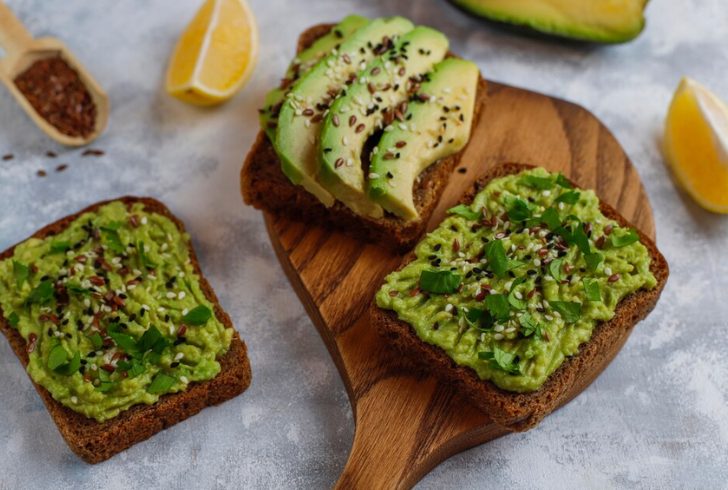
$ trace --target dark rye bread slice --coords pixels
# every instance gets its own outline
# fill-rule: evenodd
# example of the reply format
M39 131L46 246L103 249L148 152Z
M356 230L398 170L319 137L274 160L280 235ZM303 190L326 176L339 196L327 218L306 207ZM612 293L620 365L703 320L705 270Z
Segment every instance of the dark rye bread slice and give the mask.
M651 257L650 269L658 282L653 290L641 290L626 297L617 305L615 316L611 320L597 324L590 340L581 346L577 354L566 359L538 391L527 393L515 393L502 390L490 382L481 380L471 368L459 366L440 348L422 341L409 324L398 319L395 311L380 309L373 300L370 307L371 322L389 342L427 371L448 383L454 384L496 423L515 431L523 431L533 427L552 411L570 400L589 385L611 360L624 343L635 325L654 308L666 282L669 272L668 264L652 240L637 229L641 241L647 248ZM496 178L516 173L534 167L520 164L503 164L490 171L461 199L460 203L470 203L478 192L490 181ZM599 208L606 217L618 222L622 226L636 228L609 205L602 202ZM415 258L413 251L403 259L400 269Z
M402 250L410 248L425 231L425 227L465 149L437 162L421 173L413 188L415 205L420 219L408 221L386 212L383 218L375 219L357 215L339 201L327 209L320 201L301 186L293 184L282 172L281 163L270 141L264 131L260 131L255 142L246 157L241 173L241 188L244 202L257 208L286 218L339 228L362 240L387 244ZM317 39L329 32L334 24L322 24L307 29L298 39L297 53L307 48ZM477 124L479 109L486 95L486 80L480 78L473 116L473 124Z
M50 393L40 385L33 383L63 437L73 452L89 463L98 463L147 438L199 412L207 406L215 405L239 395L251 384L251 371L245 344L235 330L229 351L219 359L221 371L214 379L200 383L193 383L183 392L164 395L153 405L136 405L105 422L101 423L71 410L53 399ZM135 203L143 203L146 211L161 214L173 221L181 232L185 231L183 223L173 215L165 205L154 199L127 196L109 201L99 202L77 213L61 219L37 231L31 237L40 239L60 233L83 213L91 212L112 201L121 201L129 206ZM193 267L199 277L202 290L209 301L214 304L215 317L227 328L234 328L231 319L221 306L214 291L203 275L193 248L190 244L189 251ZM28 359L25 341L19 333L8 324L0 307L0 329L6 337L23 366L27 367ZM16 244L0 254L0 261L12 256Z

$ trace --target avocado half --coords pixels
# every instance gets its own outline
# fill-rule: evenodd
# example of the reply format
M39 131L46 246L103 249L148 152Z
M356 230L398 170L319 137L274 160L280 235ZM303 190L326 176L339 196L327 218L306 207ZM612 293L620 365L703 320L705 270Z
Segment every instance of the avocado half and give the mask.
M632 40L642 32L645 24L644 11L648 0L448 0L453 4L474 15L493 21L526 27L545 34L584 41L606 43L619 43Z

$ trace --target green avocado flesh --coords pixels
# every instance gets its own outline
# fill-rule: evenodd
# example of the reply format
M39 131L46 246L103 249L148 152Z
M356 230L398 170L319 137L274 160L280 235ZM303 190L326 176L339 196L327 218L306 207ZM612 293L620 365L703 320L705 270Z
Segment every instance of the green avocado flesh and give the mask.
M402 121L396 121L385 130L370 159L369 196L386 210L406 220L419 218L413 199L413 186L420 173L436 161L461 150L469 140L476 94L480 75L478 68L474 63L462 59L450 58L437 64L419 90L420 98L410 101Z
M529 27L540 32L581 40L610 43L615 43L628 41L638 36L643 29L645 22L643 12L648 0L450 0L455 4L474 14L491 20Z
M261 127L266 133L269 139L273 141L279 113L283 101L290 88L303 74L307 72L323 57L327 55L341 43L345 41L356 30L369 22L366 18L356 15L351 15L346 17L338 24L332 28L330 32L317 39L311 46L300 52L290 65L287 70L280 87L275 88L266 94L263 107L259 112L259 118Z
M34 381L48 390L55 399L68 408L100 422L107 421L135 404L154 404L163 394L184 391L190 383L211 380L221 371L218 360L229 348L234 330L224 326L214 315L214 306L203 293L189 253L190 239L166 216L146 211L142 203L130 205L115 201L80 216L61 232L45 239L31 238L15 247L13 256L0 262L0 305L4 318L26 341L29 360L27 371Z
M356 73L379 54L379 49L389 39L411 30L414 26L409 20L399 17L376 19L358 29L334 51L322 59L293 85L281 108L274 140L274 145L281 160L283 173L295 184L299 184L315 196L327 207L334 203L334 197L319 184L316 178L318 172L317 141L324 112L350 79L356 78Z
M322 127L320 142L321 152L320 182L340 201L358 214L378 218L383 215L382 208L367 196L364 171L361 162L362 151L367 140L374 132L383 128L388 113L393 114L407 99L409 94L415 93L427 74L447 54L448 40L442 33L427 27L419 26L397 39L390 50L369 63L358 75L358 79L333 103Z
M490 381L502 389L515 392L537 391L568 357L577 353L581 345L588 341L599 322L611 319L620 300L639 289L653 289L657 283L650 269L650 255L634 230L619 227L600 212L598 199L592 190L573 190L563 177L538 168L491 181L475 198L472 204L453 207L449 216L415 248L416 258L402 269L388 275L376 296L378 307L395 311L398 318L411 326L421 340L440 348L458 364L473 369L480 379Z

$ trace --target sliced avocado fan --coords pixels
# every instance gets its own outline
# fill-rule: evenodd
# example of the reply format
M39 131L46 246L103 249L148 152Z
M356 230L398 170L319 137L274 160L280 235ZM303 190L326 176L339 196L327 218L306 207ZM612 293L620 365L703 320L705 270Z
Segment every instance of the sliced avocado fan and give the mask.
M470 137L475 99L480 76L478 68L474 63L462 59L450 58L437 64L426 82L422 84L400 121L395 121L384 133L377 146L372 151L369 179L369 196L386 210L406 220L413 220L419 217L414 203L413 186L420 173L438 160L461 150L467 143Z
M359 70L365 68L369 61L385 52L392 43L392 39L413 29L415 25L401 16L374 20L358 29L336 49L319 61L293 85L281 108L274 137L274 146L282 163L282 171L295 184L301 185L320 200L327 207L334 204L334 197L316 181L318 170L317 143L321 122L332 101L336 98L347 83L353 83Z
M450 0L456 5L473 14L490 20L524 26L545 33L574 39L597 42L612 43L626 42L638 36L643 29L645 22L643 12L648 0Z
M393 48L370 62L357 76L357 80L332 105L324 121L319 145L320 169L319 179L326 189L344 204L358 214L375 218L383 216L383 208L370 199L367 193L364 169L362 165L362 152L368 138L378 130L390 124L395 118L397 113L405 112L408 98L419 86L433 66L444 58L448 49L448 39L441 33L431 28L419 26L405 34L395 42Z
M273 141L279 113L284 99L292 86L302 75L306 73L323 57L327 55L340 44L350 37L352 33L370 21L360 15L349 15L332 28L330 32L319 38L310 46L299 53L289 66L282 81L280 86L268 92L265 97L263 107L259 112L260 127L265 131L271 141Z

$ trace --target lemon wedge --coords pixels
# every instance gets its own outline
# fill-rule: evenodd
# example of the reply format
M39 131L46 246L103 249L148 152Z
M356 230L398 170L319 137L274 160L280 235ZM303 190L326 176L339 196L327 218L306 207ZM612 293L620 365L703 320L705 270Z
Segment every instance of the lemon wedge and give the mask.
M212 105L220 103L230 98L240 89L250 76L257 60L258 44L258 34L255 19L245 0L207 0L198 11L178 41L169 65L166 78L166 89L168 93L184 101L198 105Z
M684 78L676 90L667 115L664 139L664 148L666 160L673 172L676 179L701 206L712 212L728 214L728 106L709 90L692 79Z

